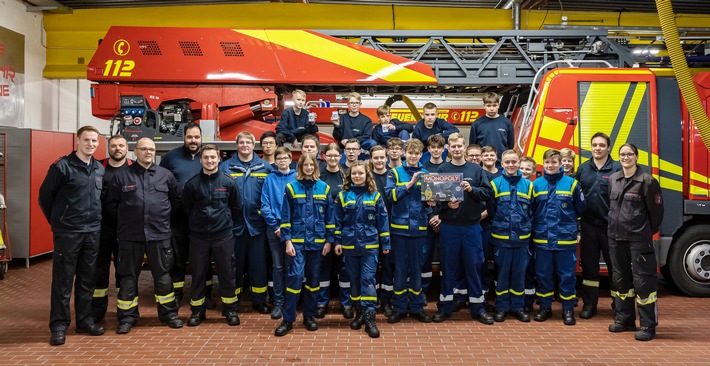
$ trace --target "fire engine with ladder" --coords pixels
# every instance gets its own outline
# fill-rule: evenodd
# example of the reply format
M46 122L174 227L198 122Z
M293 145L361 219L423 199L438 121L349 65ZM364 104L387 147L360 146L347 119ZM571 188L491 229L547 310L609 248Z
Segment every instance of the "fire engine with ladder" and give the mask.
M368 96L381 96L389 104L403 101L417 121L420 113L411 99L423 95L442 99L459 96L479 99L482 92L495 91L506 95L501 107L515 123L519 150L539 161L545 149L569 147L578 153L577 165L591 157L590 136L599 130L612 136L612 157L618 160L618 147L630 141L641 149L639 163L660 181L667 211L656 243L662 273L685 295L710 297L710 152L703 142L696 117L691 118L675 78L652 68L638 68L638 60L626 46L610 38L606 29L519 31L336 31L138 27L111 27L87 67L87 78L95 83L91 89L93 115L109 120L131 143L144 136L153 138L161 151L182 145L182 130L189 121L198 121L208 137L232 151L236 134L248 130L258 137L265 131L273 131L284 106L283 96L298 88L308 92L310 111L318 113L317 123L328 123L332 112L345 113L342 96L353 90ZM710 99L710 73L694 75L693 83L705 105ZM531 92L527 102L518 96ZM323 142L332 141L328 135L321 136Z

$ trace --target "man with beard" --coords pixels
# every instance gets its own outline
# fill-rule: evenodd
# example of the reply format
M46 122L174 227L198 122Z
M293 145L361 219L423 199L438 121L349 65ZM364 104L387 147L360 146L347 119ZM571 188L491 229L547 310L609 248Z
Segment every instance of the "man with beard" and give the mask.
M169 170L174 176L177 181L179 193L181 192L186 182L201 171L202 167L199 154L202 142L200 125L189 123L184 130L184 145L168 152L161 160L160 166ZM180 305L184 292L184 285L187 263L189 256L189 233L188 217L182 209L175 210L171 218L172 246L175 257L175 263L170 272L177 301ZM215 305L211 297L212 283L212 276L207 276L207 289L204 306L208 309L213 309Z
M117 171L130 165L134 162L126 157L128 149L127 140L121 135L114 135L108 139L108 147L109 157L100 161L105 170L101 194L102 210L104 213L102 216L97 265L95 276L95 288L92 301L92 309L94 321L98 323L104 319L107 311L108 303L108 291L111 261L113 256L114 266L115 269L118 256L118 244L116 234L117 229L116 224L116 218L109 215L106 205L107 201L107 192L109 184ZM120 284L120 280L116 274L116 285Z

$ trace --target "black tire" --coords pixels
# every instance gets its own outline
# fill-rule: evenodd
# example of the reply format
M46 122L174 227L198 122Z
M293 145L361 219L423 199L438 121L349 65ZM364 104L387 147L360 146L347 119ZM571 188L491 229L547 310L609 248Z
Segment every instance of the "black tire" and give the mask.
M1 262L0 265L0 280L2 280L5 278L7 270L7 262Z
M669 254L667 265L671 281L680 291L686 295L696 297L710 297L710 225L696 225L688 228L672 243Z

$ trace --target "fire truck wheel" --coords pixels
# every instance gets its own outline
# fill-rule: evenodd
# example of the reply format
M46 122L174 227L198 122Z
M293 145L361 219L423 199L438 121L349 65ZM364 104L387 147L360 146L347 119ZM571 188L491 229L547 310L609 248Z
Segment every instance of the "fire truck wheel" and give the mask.
M710 297L710 225L695 225L688 228L675 240L671 246L668 261L668 265L671 279L675 286L683 293L689 296L700 297Z

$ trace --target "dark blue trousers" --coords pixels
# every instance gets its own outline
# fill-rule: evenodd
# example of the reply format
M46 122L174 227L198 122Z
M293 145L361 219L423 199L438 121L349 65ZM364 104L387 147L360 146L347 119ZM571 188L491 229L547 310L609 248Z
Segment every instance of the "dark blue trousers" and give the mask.
M389 255L394 255L395 264L394 269L394 296L392 300L395 311L405 314L406 313L416 314L422 312L425 304L425 300L422 293L421 278L421 273L422 263L424 256L424 250L426 246L426 237L408 237L396 235L391 235L392 251Z
M312 317L316 315L317 297L320 289L318 276L323 256L321 250L308 251L300 249L296 249L296 256L285 255L286 275L285 306L283 316L285 321L291 322L295 322L296 318L296 310L298 302L302 289L304 277L306 278L303 311L304 317Z
M373 312L376 310L377 302L377 295L375 287L375 276L377 265L377 253L369 255L357 256L344 255L345 262L345 266L351 280L351 299L356 306L359 302L359 307L366 313Z
M550 250L540 247L536 247L535 258L535 262L537 281L536 295L538 296L541 308L550 309L554 298L555 280L555 274L559 282L559 296L562 303L563 309L573 309L576 298L576 279L575 275L576 259L576 245L568 245L572 247L565 250Z
M506 312L510 311L517 312L523 311L524 303L525 277L527 266L530 255L527 247L515 248L510 248L494 246L494 257L498 270L497 277L496 298L495 302L496 306L496 311L502 312Z
M481 267L484 262L484 257L481 240L481 226L477 224L466 226L456 226L441 223L440 236L442 271L442 278L440 299L438 304L438 310L449 315L452 311L454 296L453 292L456 275L462 267L468 289L469 301L471 305L471 313L476 316L485 310L484 301L485 301L481 285Z

